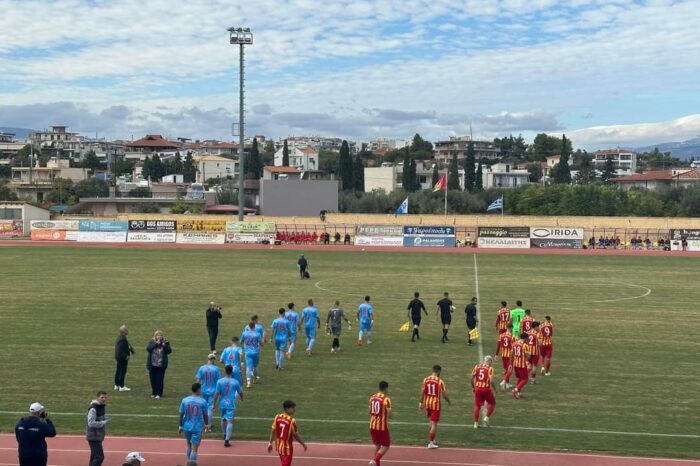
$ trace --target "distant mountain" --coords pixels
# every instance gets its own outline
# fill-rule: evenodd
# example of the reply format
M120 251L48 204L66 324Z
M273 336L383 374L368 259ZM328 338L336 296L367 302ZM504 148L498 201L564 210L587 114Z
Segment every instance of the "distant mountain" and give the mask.
M5 127L0 127L0 132L10 133L15 134L16 139L21 141L27 138L30 132L34 132L35 130L25 128Z
M650 152L657 148L662 152L670 152L672 156L684 160L695 159L700 161L700 136L681 142L674 142L662 143L634 149L637 152Z

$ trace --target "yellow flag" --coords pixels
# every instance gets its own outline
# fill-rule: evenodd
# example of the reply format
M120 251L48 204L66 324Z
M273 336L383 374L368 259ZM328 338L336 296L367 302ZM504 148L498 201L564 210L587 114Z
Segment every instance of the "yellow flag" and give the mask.
M408 332L409 330L410 322L407 321L407 322L402 325L399 330L401 332Z
M474 340L479 338L479 332L478 327L473 328L475 329L470 330L469 335L470 339Z

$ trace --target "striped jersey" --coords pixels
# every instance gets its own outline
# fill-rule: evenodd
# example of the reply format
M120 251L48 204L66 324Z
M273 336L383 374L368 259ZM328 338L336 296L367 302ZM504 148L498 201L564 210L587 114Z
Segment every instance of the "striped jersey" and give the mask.
M507 330L507 325L510 321L510 309L507 307L503 307L498 311L496 325L498 330Z
M503 358L507 358L511 357L513 341L513 335L508 331L499 335L497 351L496 354L501 356Z
M422 385L422 402L425 408L438 411L441 409L441 402L442 394L446 391L444 381L437 376L431 375L424 378Z
M492 378L494 373L494 368L486 364L481 363L475 366L472 372L472 379L475 388L490 388Z
M274 432L275 444L276 450L279 455L284 456L293 455L293 441L294 435L297 431L297 425L295 419L285 413L279 413L274 419L271 427Z
M540 325L541 343L542 346L548 346L552 345L553 328L553 324L546 321Z
M526 332L529 332L533 328L532 326L534 322L534 318L531 317L533 316L526 315L522 318L521 323L521 329Z
M527 342L530 352L532 356L539 356L539 332L533 329L525 333L528 335Z
M392 407L390 398L383 393L379 392L370 397L369 401L370 423L370 430L387 431L388 429L388 417L389 411Z
M530 351L526 342L520 340L513 342L512 354L511 358L512 362L514 368L527 368L526 359L527 355L525 354Z

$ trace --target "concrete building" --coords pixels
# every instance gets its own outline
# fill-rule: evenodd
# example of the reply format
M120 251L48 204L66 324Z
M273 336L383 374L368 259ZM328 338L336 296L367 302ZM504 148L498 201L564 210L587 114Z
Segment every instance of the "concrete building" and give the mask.
M67 126L52 126L51 130L39 131L33 132L29 134L29 141L36 148L46 148L54 150L57 152L62 151L64 155L72 159L78 158L82 150L83 139L79 134L66 131Z
M371 192L374 190L382 190L389 193L403 187L402 183L403 173L403 164L392 165L390 164L384 164L379 167L365 167L365 192ZM432 177L434 163L425 161L417 161L416 166L416 174L422 189L433 189ZM458 168L460 189L463 190L465 185L465 172L463 168ZM440 176L447 173L446 169L439 172Z
M650 171L643 173L635 173L630 175L614 178L610 181L614 183L627 190L636 188L649 189L659 189L673 187L683 187L700 186L700 171L693 169L683 168L681 169L674 169Z
M8 165L11 163L11 159L16 156L19 151L26 145L26 143L15 140L15 134L11 133L7 133L0 131L0 165Z
M305 146L297 145L289 146L288 144L289 158L289 167L294 167L304 171L307 170L318 170L318 151L311 146ZM283 146L274 153L274 165L278 167L283 166Z
M206 180L214 178L217 179L233 179L238 177L238 160L212 155L207 155L203 156L198 156L193 158L197 169L196 181L200 183L206 182Z
M50 220L50 212L45 209L39 208L23 202L9 201L0 201L0 238L27 236L30 234L30 224L32 220Z
M611 158L616 170L619 175L630 175L637 171L637 154L633 152L619 149L613 149L611 150L600 150L595 152L593 161L595 168L602 171L608 158Z
M261 214L269 216L318 216L321 210L333 212L338 211L339 181L321 180L312 181L300 180L263 180L260 184L260 198Z
M527 169L515 169L512 165L504 163L498 163L488 167L482 166L482 181L484 189L495 188L512 188L521 186L529 183L529 173Z
M19 197L25 197L41 203L52 189L54 179L59 178L69 179L76 183L88 179L88 169L82 168L69 168L70 161L63 159L58 160L52 159L47 162L47 167L12 167L12 175L10 183L10 187L16 192Z
M164 152L177 150L181 147L176 143L165 139L160 135L146 135L145 137L135 141L125 143L127 150L131 152L154 153Z
M451 137L447 140L438 141L434 143L435 160L443 164L449 163L452 159L453 155L456 155L458 160L466 159L466 153L468 145L471 140L470 136L461 136L459 137ZM473 140L473 143L476 161L485 160L495 160L500 158L500 150L494 145L493 141Z
M370 142L369 146L369 150L373 152L382 150L386 149L391 150L399 149L410 146L412 142L411 140L403 139L376 138Z

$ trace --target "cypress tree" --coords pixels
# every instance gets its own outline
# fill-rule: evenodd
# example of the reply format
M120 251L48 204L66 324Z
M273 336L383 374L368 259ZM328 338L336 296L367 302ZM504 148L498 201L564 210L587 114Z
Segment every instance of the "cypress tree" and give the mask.
M433 187L438 183L440 179L440 175L439 175L437 163L436 162L433 166L432 179L432 185Z
M480 163L479 162L474 185L474 191L476 192L483 191L483 173L482 164Z
M339 175L341 182L342 190L353 190L355 187L353 162L350 153L348 144L346 140L343 140L342 143L339 156Z
M457 155L453 154L449 169L448 181L447 186L448 190L460 190L459 179L458 164Z
M361 156L357 154L354 161L354 186L355 190L360 192L364 192L364 167Z
M288 167L289 165L289 152L287 140L285 138L283 148L282 166Z
M465 168L465 189L470 192L474 192L475 188L476 176L474 167L475 165L475 159L474 146L472 141L470 141L467 147L464 170Z

